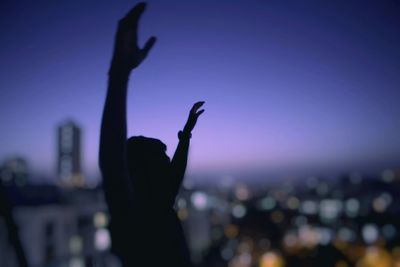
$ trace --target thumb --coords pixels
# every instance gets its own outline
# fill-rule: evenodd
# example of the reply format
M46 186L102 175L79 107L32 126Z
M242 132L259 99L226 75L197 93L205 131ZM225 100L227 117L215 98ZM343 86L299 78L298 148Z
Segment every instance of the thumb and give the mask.
M198 118L205 110L203 109L201 110L196 113L196 117Z
M149 52L154 45L156 41L156 37L152 36L154 37L149 38L144 47L142 50L143 56L143 58L146 58Z

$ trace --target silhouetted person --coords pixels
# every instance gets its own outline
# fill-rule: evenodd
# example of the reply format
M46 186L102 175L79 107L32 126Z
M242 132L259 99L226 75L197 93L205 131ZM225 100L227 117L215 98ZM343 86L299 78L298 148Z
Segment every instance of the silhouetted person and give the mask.
M12 212L13 208L10 202L6 193L6 191L0 179L0 217L3 217L8 231L8 238L15 251L19 267L27 267L28 263L25 255L21 240L19 234L18 227L14 219Z
M110 229L112 242L112 250L121 259L123 266L191 266L188 250L180 223L173 208L174 201L184 177L187 161L190 137L199 116L204 110L197 111L205 102L199 102L194 105L190 112L188 120L183 130L178 133L179 143L171 162L165 152L167 147L159 140L140 136L132 137L127 140L126 111L126 102L128 79L131 71L140 65L157 40L152 36L141 50L137 44L137 31L139 19L145 8L145 3L140 3L133 8L119 23L115 41L114 52L109 73L108 87L101 128L100 153L100 167L102 172L105 195L111 217Z

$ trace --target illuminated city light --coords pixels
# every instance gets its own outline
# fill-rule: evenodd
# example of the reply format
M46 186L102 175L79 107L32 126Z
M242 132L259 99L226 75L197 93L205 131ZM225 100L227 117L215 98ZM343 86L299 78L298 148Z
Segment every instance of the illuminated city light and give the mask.
M305 226L301 226L298 231L299 240L303 246L309 247L313 247L318 244L319 240L319 234L317 230L315 228L308 225L303 225Z
M239 219L244 217L245 216L247 211L246 207L242 204L235 204L232 209L232 214L235 218L239 218Z
M334 245L336 249L343 251L347 251L349 248L349 243L343 241L339 239L335 239L333 242L333 246Z
M228 239L233 239L237 237L239 232L239 228L236 225L230 224L226 226L225 225L224 232L225 234Z
M386 209L386 202L381 198L379 197L373 200L373 208L376 212L381 213L385 211Z
M238 257L239 266L242 267L250 267L252 262L252 257L250 253L246 252L245 253L241 253Z
M261 256L260 263L259 267L282 267L284 266L284 262L282 257L276 253L274 252L267 252Z
M381 213L385 211L392 201L392 199L391 195L387 193L383 193L378 197L373 200L372 204L373 208L376 212Z
M361 258L357 264L357 266L364 267L392 267L392 262L391 255L385 250L381 248L375 247L369 247L366 251L364 256Z
M326 220L333 220L337 218L340 214L341 213L343 208L343 204L341 201L332 199L325 199L321 201L320 206L320 210L319 212L321 219Z
M297 235L293 232L290 232L286 233L283 240L284 244L287 248L292 248L298 245L298 240Z
M305 200L301 205L301 212L305 214L312 215L316 214L318 211L318 203L315 201L309 200Z
M240 185L238 186L237 186L235 191L235 195L237 199L243 201L248 200L250 196L250 192L247 186L245 185Z
M196 209L201 211L206 209L208 206L208 201L207 196L204 192L196 191L191 196L191 201L193 205Z
M226 247L222 249L221 253L221 257L226 261L228 261L232 259L234 255L234 251L229 247Z
M69 241L69 247L71 254L76 255L81 253L83 248L83 242L82 237L78 236L79 235L75 235L71 237Z
M107 215L103 212L96 212L94 215L94 220L93 218L94 224L94 226L97 228L102 228L106 227L108 223L108 219Z
M353 217L353 218L357 216L359 212L360 206L360 204L358 200L354 198L349 198L345 203L345 212L348 217Z
M183 198L179 198L177 202L177 207L180 209L185 208L187 207L187 203L185 199Z
M96 249L100 251L104 251L110 248L111 244L111 241L109 231L106 229L97 229L95 233L95 237L94 244Z
M252 250L253 244L253 240L249 239L247 239L247 240L240 243L238 247L238 251L241 253L250 252Z
M344 261L339 261L335 263L335 267L348 267L349 265Z
M69 265L69 267L85 267L85 264L83 258L79 257L74 257L70 260Z
M390 193L386 192L385 192L381 194L381 198L384 199L387 204L387 205L391 204L393 199Z
M362 235L364 240L367 244L371 244L375 242L378 238L379 236L379 232L377 226L374 224L366 224L362 229Z
M182 208L178 210L177 214L179 219L183 221L187 219L189 214L188 215L188 210L186 208Z
M259 204L261 209L264 210L270 210L274 208L275 208L276 204L276 203L275 199L274 199L270 197L266 197L262 199Z
M318 245L325 246L332 245L344 255L354 266L361 267L378 266L374 260L379 255L383 255L388 248L392 250L389 256L393 258L390 267L400 267L400 248L391 248L397 241L399 234L392 218L398 199L396 194L389 192L388 185L380 187L367 186L365 192L360 192L357 187L342 190L341 195L338 189L340 184L332 183L332 189L329 193L329 197L322 198L318 196L316 191L304 191L303 187L298 191L288 194L285 188L281 190L257 191L257 195L250 194L247 199L247 188L241 193L240 186L232 187L230 192L214 191L200 191L185 192L177 199L175 208L179 219L183 221L190 219L185 225L190 225L193 221L203 217L202 223L206 223L207 228L201 229L197 228L189 229L188 239L197 239L196 233L191 237L192 231L197 231L206 238L208 243L197 245L197 252L207 254L207 249L218 246L216 258L223 257L228 267L241 267L254 266L262 263L260 255L264 252L279 248L274 253L279 256L283 253L294 257L315 256L321 256ZM96 255L108 255L111 244L109 233L105 229L110 221L106 212L102 211L105 207L100 205L96 210L90 208L90 215L85 218L84 223L78 223L78 227L92 227L94 235L94 248L99 251ZM82 257L83 261L66 259L63 265L68 266L78 266L86 264L85 260L88 254L93 253L93 246L87 245L80 236L75 236L70 239L66 237L67 245L65 249L70 249L64 254L74 258ZM270 223L279 224L280 231L271 235L258 231L258 226L251 228L256 220L266 220ZM331 262L336 267L345 267L346 262L335 256ZM198 264L209 263L205 256L198 259ZM209 209L209 212L197 213L191 209L202 210ZM235 220L247 216L252 220ZM94 219L92 223L87 224L86 218ZM370 249L368 256L366 252L369 246L378 246ZM253 208L270 211L261 213ZM258 194L263 194L263 198L258 198ZM239 202L239 198L247 201ZM347 218L359 217L353 220ZM267 261L263 264L273 264ZM375 225L371 222L380 222ZM342 213L348 217L341 216Z
M323 245L327 245L331 243L333 239L333 231L331 229L327 228L319 228L319 244Z
M396 248L395 246L392 250L392 253L394 258L397 259L396 263L400 263L400 248L398 245ZM395 266L397 267L397 265Z
M294 197L290 197L289 199L288 197L287 204L286 202L288 208L294 210L298 209L300 205L300 202L298 198Z

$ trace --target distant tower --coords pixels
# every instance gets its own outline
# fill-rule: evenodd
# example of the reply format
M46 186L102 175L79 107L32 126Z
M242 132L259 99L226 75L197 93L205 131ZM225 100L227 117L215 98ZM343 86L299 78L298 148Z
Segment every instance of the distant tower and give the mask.
M64 122L59 126L57 130L58 138L58 153L57 172L59 179L60 184L66 186L72 186L77 187L84 186L84 178L81 172L81 130L73 121L69 120Z

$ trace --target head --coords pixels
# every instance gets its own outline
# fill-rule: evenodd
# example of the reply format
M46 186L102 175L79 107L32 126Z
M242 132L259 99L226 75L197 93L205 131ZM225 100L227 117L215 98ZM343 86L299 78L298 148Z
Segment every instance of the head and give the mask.
M162 188L164 183L167 183L169 176L170 160L166 153L166 145L157 139L140 136L133 136L128 139L127 144L127 150L129 174L133 181L136 187L138 187L141 192L149 193L150 189L152 191L157 190L154 188Z

